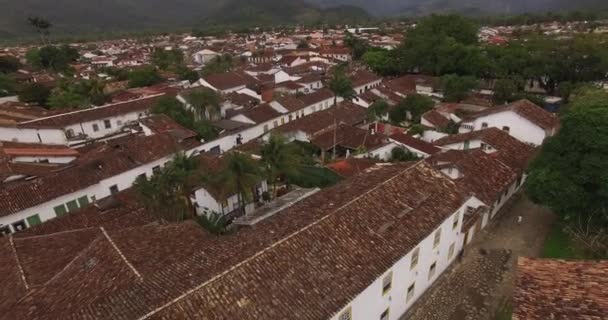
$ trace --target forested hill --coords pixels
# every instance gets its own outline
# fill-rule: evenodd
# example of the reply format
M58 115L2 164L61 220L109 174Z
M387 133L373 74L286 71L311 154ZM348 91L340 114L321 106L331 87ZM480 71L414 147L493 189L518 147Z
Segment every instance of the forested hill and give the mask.
M608 9L608 0L562 0L375 0L371 1L367 0L305 0L315 5L322 6L351 5L360 7L377 16L422 15L431 13L452 12L456 12L468 15L491 14L503 14L508 15L526 13L534 13L555 12L577 10L587 10L592 11L604 9Z
M369 16L366 11L357 7L345 6L320 9L316 6L302 0L132 0L0 0L0 38L20 37L35 34L26 23L27 16L41 16L51 21L54 26L52 31L56 34L74 34L122 31L163 30L161 29L203 27L211 25L233 26L329 22L328 23L362 21L367 20Z

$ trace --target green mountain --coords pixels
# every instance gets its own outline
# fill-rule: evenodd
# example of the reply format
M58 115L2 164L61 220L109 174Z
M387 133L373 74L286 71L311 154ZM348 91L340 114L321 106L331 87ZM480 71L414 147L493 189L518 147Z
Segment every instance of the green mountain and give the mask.
M28 16L42 16L53 23L53 33L57 35L71 35L76 34L155 30L153 31L206 26L230 26L234 25L245 26L304 23L360 21L369 19L368 14L362 9L350 6L321 9L302 0L132 0L0 0L0 34L1 38L20 37L34 35L34 30L25 22Z

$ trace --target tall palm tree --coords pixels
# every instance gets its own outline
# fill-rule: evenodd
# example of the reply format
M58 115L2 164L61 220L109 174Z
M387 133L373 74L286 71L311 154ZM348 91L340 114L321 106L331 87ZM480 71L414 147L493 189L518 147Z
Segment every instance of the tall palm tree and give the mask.
M236 192L240 209L244 215L245 213L245 202L253 198L252 190L262 178L262 173L260 169L259 164L248 155L238 152L231 152L226 157L225 166L219 176L223 184L225 189Z
M203 179L199 167L199 162L198 158L181 153L177 153L174 157L162 170L148 179L144 176L140 176L135 183L135 189L143 204L152 212L156 213L161 218L168 221L177 222L194 217L194 209L190 199L190 195L196 185L200 183Z
M346 100L351 100L357 95L353 88L352 81L348 77L345 72L343 66L338 66L334 71L328 85L329 89L334 93L334 106L337 105L337 100L339 96Z
M277 180L281 177L285 177L286 181L290 175L297 174L298 168L302 162L300 157L293 145L289 144L285 138L281 135L276 134L272 134L267 142L262 146L261 151L262 160L263 164L273 188L272 192L273 198L276 197L276 188Z
M192 105L193 109L199 120L209 120L219 115L221 111L221 99L217 93L212 90L207 88L204 88L193 91L187 96L187 100L190 105Z

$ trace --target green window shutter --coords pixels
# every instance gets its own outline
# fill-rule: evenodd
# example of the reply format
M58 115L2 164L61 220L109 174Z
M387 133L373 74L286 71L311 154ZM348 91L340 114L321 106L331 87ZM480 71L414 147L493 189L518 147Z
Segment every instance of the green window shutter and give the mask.
M54 207L54 210L57 216L62 216L66 214L67 212L65 205L62 205Z
M37 214L34 215L27 218L28 225L30 226L30 227L41 224L41 220L39 215Z
M81 209L82 208L88 205L89 203L88 196L84 196L80 198L78 198L78 202Z
M69 212L77 211L79 208L76 200L74 200L67 203L67 207Z

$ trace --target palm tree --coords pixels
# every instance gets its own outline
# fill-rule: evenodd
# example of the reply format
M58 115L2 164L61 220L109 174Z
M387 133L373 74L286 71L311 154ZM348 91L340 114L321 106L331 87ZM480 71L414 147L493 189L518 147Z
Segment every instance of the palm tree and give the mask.
M29 26L30 25L35 28L37 33L39 33L43 45L47 44L46 40L50 34L50 30L52 26L52 24L47 20L41 17L37 17L33 16L35 17L28 17L27 22L28 20Z
M226 157L225 166L219 177L223 183L225 189L236 192L240 209L244 215L245 213L245 202L253 198L252 190L258 183L261 180L262 176L258 163L249 156L239 152L231 152Z
M190 195L195 186L199 184L203 179L199 167L199 159L182 153L177 153L174 157L161 171L155 174L149 179L144 176L140 176L136 181L134 186L140 199L146 208L152 212L156 213L160 218L168 221L177 222L194 217L194 209L190 199Z
M194 111L197 116L199 120L210 120L210 118L213 118L220 114L221 110L221 105L220 107L221 100L218 94L212 90L207 88L197 90L193 91L187 96L188 103L193 106Z
M353 88L352 82L345 73L343 66L338 66L334 71L328 85L329 89L334 93L334 106L337 105L337 98L341 97L346 100L351 100L357 95Z
M288 181L288 177L297 174L298 168L302 161L297 151L282 135L272 134L267 142L262 146L261 151L262 160L269 179L272 184L273 188L272 192L273 198L276 197L276 187L277 181L280 177L284 177Z

